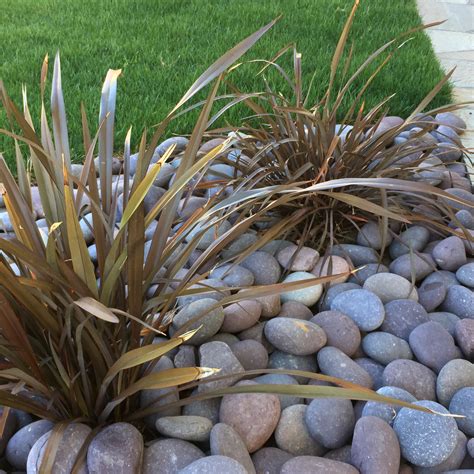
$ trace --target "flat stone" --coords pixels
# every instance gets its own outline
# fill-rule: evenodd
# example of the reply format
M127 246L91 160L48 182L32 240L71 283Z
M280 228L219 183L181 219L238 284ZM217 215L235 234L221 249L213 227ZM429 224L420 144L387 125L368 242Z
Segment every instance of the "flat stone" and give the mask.
M362 417L371 416L377 417L383 420L387 423L392 424L397 414L402 407L400 405L378 402L370 400L364 404L362 411ZM385 386L377 390L377 394L411 403L417 401L415 397L412 394L401 388L392 386Z
M179 310L177 314L173 317L172 326L173 332L178 331L183 325L188 325L186 331L197 329L199 328L198 332L190 339L186 343L193 345L200 345L216 334L222 326L225 317L223 307L217 304L216 300L209 298L204 298L190 303Z
M325 345L327 340L326 335L322 329L314 323L306 321L289 318L277 317L268 321L264 329L267 340L275 347L280 350L291 354L300 355L307 355L314 354Z
M204 442L209 440L210 432L213 426L211 420L200 416L169 416L159 418L156 422L156 428L159 433L166 436L193 442Z
M320 284L314 284L312 286L300 289L283 291L280 296L282 302L292 301L296 301L310 307L317 303L322 293L324 287ZM297 282L316 278L312 273L300 271L302 272L298 272L290 273L283 281L283 283Z
M325 347L318 352L317 357L318 364L322 373L329 376L337 377L350 382L361 385L368 388L372 388L372 379L368 373L348 356L338 349L334 347Z
M462 415L464 417L456 418L455 420L460 430L468 436L473 437L474 435L474 386L470 387L466 387L462 388L455 393L451 399L449 406L449 411L454 414Z
M377 474L381 473L392 474L398 474L400 463L400 448L397 436L389 424L377 417L371 416L364 416L358 420L355 426L351 452L351 459L352 463L360 472Z
M238 474L247 474L247 471L244 466L236 461L236 460L226 456L216 455L212 455L197 460L188 465L184 468L178 471L179 474L192 474L215 473Z
M389 386L394 386L402 388L410 393L419 400L436 400L436 375L432 370L416 361L402 359L394 361L387 365L384 371L383 376L384 385Z
M439 372L436 383L436 394L440 403L447 407L449 404L454 394L459 390L466 387L474 386L474 364L465 359L455 359L448 362Z
M360 330L365 331L371 331L376 329L382 325L385 315L385 311L382 302L378 296L371 292L363 289L356 289L339 293L334 299L331 304L331 310L340 312L347 315L356 323Z
M300 248L296 245L292 244L282 249L277 253L276 257L281 266L287 270L294 271L310 271L316 264L319 258L319 253L314 249L304 246Z
M327 338L327 345L335 347L339 349L350 357L356 352L360 345L361 341L361 335L359 329L353 320L344 314L338 311L324 311L315 315L310 321L322 328Z
M408 340L410 333L419 325L428 322L429 320L428 314L422 305L412 300L404 299L399 300L393 300L385 305L385 318L380 328L382 331L390 333L402 339Z
M252 456L252 460L254 464L257 474L280 474L282 466L289 460L293 458L292 455L278 448L272 447L265 447L255 452Z
M362 348L367 355L376 361L384 365L388 365L391 362L398 359L413 359L413 354L408 343L405 340L386 332L378 331L367 334L362 341Z
M399 439L402 456L407 460L416 466L427 467L435 466L446 460L452 453L457 443L458 431L456 423L453 418L445 416L436 416L432 414L406 408L402 408L399 412L394 422L394 429ZM441 405L432 401L423 400L413 404L434 410L439 413L448 414L448 410Z
M96 435L89 445L87 455L87 467L90 474L101 474L105 472L111 472L125 474L130 474L141 471L142 459L144 449L142 436L138 430L132 425L127 423L115 423L106 427Z
M462 319L457 322L455 326L455 338L460 348L466 357L470 360L474 360L474 319Z
M377 273L369 277L365 282L363 286L364 290L370 291L378 296L384 304L394 300L409 299L416 301L418 300L418 295L415 287L407 279L393 273Z
M317 442L326 448L331 449L339 448L345 445L352 435L355 422L354 410L350 400L342 399L336 399L318 398L311 401L306 410L305 417L305 421L310 434Z
M244 371L243 367L233 353L228 345L222 342L215 341L204 344L199 348L200 364L201 367L208 367L221 369L218 376L234 374L237 374ZM200 384L198 388L198 392L202 393L225 387L231 386L240 378L238 374L234 376L224 379L212 381Z
M438 373L446 363L461 356L459 349L455 346L453 337L449 333L441 324L433 321L429 321L418 326L410 333L409 340L410 346L418 361ZM426 341L430 341L429 345Z
M264 393L243 393L226 395L222 399L220 410L220 421L229 425L240 435L250 453L253 453L263 446L273 433L277 425L280 415L280 402L276 395ZM249 381L243 381L236 385L255 385L255 382Z
M85 441L92 430L86 425L79 423L71 423L64 432L59 442L55 460L52 467L53 474L69 474L72 470L78 455ZM27 473L37 474L43 461L47 443L51 435L52 431L48 431L36 441L29 453L26 467ZM82 474L87 474L85 463L79 471Z
M298 404L285 408L282 412L277 426L275 432L275 442L279 448L295 456L301 456L305 455L314 456L321 456L326 450L312 438L305 423L305 415L307 406L303 404Z
M277 283L279 281L281 273L281 269L279 264L275 257L266 252L261 251L257 251L245 258L240 264L243 267L251 271L254 276L256 285L268 285Z
M204 452L193 444L184 440L176 439L163 439L154 442L144 450L143 465L143 474L175 474L193 462L197 460L205 457Z
M243 466L248 474L255 474L255 469L245 443L236 431L229 425L222 423L218 423L212 428L210 436L210 447L211 455L219 455L226 456L235 460Z

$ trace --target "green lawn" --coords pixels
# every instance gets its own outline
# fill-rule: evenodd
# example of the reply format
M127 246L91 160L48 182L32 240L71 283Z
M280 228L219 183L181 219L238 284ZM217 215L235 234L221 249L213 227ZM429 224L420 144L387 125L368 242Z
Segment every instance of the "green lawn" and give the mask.
M330 59L346 17L352 6L352 0L1 0L0 47L0 77L15 100L21 100L21 84L25 83L29 92L29 101L34 120L39 117L39 74L44 54L49 53L52 73L52 59L58 48L61 53L64 90L74 157L80 160L82 152L80 113L80 102L84 100L91 120L97 121L101 84L108 68L121 68L124 72L119 82L117 118L117 146L121 147L127 128L133 124L135 146L140 131L159 122L198 76L218 57L236 43L280 14L284 17L244 58L270 58L287 43L295 42L303 56L304 79L307 84L316 70L315 92L321 94L327 82ZM399 53L375 81L368 96L367 105L373 105L390 94L397 93L391 102L391 113L406 115L443 76L426 36L418 33ZM354 43L354 64L358 64L377 48L396 35L421 23L413 0L361 0L350 38ZM234 80L242 90L263 90L262 79L255 76L256 67L249 67L234 74ZM173 123L172 133L185 133L190 131L194 117L190 114ZM446 86L433 105L441 105L450 101L450 90ZM3 138L0 146L11 163L13 158L11 143ZM229 121L237 122L237 110L226 116ZM5 126L5 117L0 111L0 126ZM291 59L289 54L281 64L289 65Z

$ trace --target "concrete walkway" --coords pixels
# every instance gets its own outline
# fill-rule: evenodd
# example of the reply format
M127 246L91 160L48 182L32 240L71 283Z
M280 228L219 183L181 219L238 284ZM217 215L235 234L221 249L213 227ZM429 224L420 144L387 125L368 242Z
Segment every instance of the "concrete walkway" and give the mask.
M432 42L434 50L446 72L456 66L456 69L451 79L454 87L454 98L458 102L474 101L474 0L417 0L418 8L424 24L442 20L448 20L441 25L427 30L426 31ZM468 164L470 173L474 173L472 162L474 155L474 103L457 112L467 122L467 129L462 138L464 146L470 149ZM474 174L471 174L471 181L474 181Z

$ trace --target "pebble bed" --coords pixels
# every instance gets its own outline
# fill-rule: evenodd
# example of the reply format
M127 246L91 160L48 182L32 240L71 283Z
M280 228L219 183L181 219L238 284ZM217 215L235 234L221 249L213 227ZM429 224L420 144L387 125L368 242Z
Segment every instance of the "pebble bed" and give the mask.
M474 244L455 236L445 237L417 224L400 229L396 238L390 238L381 264L378 260L383 239L375 222L368 222L361 228L355 243L334 246L330 255L320 256L316 250L283 240L272 241L237 265L210 263L210 276L204 283L219 290L180 299L180 307L170 329L172 333L221 298L238 287L295 281L361 268L359 272L332 283L244 301L215 309L198 323L204 326L193 338L161 359L155 371L198 365L222 369L220 375L234 373L236 377L199 385L197 393L235 384L305 384L324 385L328 383L282 374L267 374L243 380L237 372L256 369L303 370L338 377L372 389L378 393L432 409L443 414L460 414L463 418L439 416L380 403L321 398L312 400L286 395L260 394L231 394L218 399L200 401L148 417L145 422L157 438L145 444L141 433L132 424L118 423L107 426L96 435L87 449L87 473L195 474L200 473L254 474L367 473L373 474L474 472ZM36 420L20 410L11 410L0 443L0 471L37 473L53 425L46 420ZM452 113L438 114L439 127L423 139L440 141L438 152L433 152L425 179L452 194L474 203L471 184L456 147L461 141L453 128L461 131L466 125ZM91 429L81 423L69 425L60 443L54 473L69 473L75 457ZM151 207L173 178L178 158L164 166L144 204ZM236 256L258 239L252 230L228 246L222 253L223 260ZM141 402L143 407L162 397L158 405L179 399L174 389L142 391ZM474 209L454 203L457 219L474 236ZM195 196L180 205L179 216L186 217L205 202L207 196ZM81 222L91 258L95 258L94 238L85 215ZM172 141L181 152L188 141L176 137L158 146L154 158L155 162ZM12 236L6 211L0 208L4 239ZM228 173L227 165L212 165L207 177L212 180L212 172ZM392 127L402 119L386 117L379 128ZM213 240L212 230L200 241L200 252ZM39 228L46 226L40 206L36 206ZM119 163L115 164L119 188L123 184ZM225 221L217 232L224 232L232 225ZM205 150L217 145L215 140L202 145ZM136 166L136 154L131 163L132 175ZM80 173L81 165L74 165L74 173ZM38 204L38 194L33 188L33 197Z

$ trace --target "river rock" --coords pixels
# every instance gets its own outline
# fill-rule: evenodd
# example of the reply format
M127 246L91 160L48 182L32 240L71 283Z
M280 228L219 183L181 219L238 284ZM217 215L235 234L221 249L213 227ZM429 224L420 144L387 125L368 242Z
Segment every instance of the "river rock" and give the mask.
M256 300L241 300L241 301L228 305L224 310L224 320L221 327L222 331L231 333L235 333L243 331L255 325L261 316L263 307L261 302Z
M368 263L378 263L379 257L377 253L374 249L367 247L359 245L351 244L339 244L332 247L332 254L340 257L347 258L353 263L356 267L364 265Z
M390 272L397 274L411 281L413 275L415 281L421 280L436 269L436 265L431 255L423 253L418 254L405 254L392 261L389 267Z
M474 262L470 262L463 265L457 270L456 275L457 278L461 284L470 288L474 288Z
M220 410L220 421L229 425L240 435L250 453L254 452L263 446L272 434L276 427L280 416L280 403L277 395L262 393L242 393L225 395L222 399ZM243 381L236 385L255 385L255 382L249 381Z
M300 355L309 355L315 353L326 344L327 339L326 335L322 329L314 323L306 321L289 318L278 317L268 321L264 329L267 340L275 347L280 350L291 354Z
M270 384L293 385L298 385L298 381L292 376L285 374L270 373L259 376L253 379L253 381L259 384ZM300 404L303 402L303 399L297 396L287 395L283 395L277 394L280 401L280 405L282 410L283 410L290 406Z
M156 428L159 433L165 436L184 440L194 442L204 442L209 440L210 432L213 426L211 420L200 416L169 416L159 418L156 422Z
M363 285L369 277L379 273L388 273L389 270L388 267L383 264L375 263L371 263L355 269L356 271L349 279L350 282L359 283L357 284Z
M212 428L210 436L210 447L211 455L219 455L226 456L235 460L244 466L248 474L255 474L255 469L245 444L237 432L229 425L222 423L218 423Z
M405 340L408 340L410 333L418 326L429 321L428 314L422 305L412 300L404 299L400 300L393 300L385 305L385 318L380 328L382 331L390 333Z
M351 460L353 465L361 472L369 474L377 474L381 473L392 474L398 474L400 463L400 447L397 437L395 433L388 423L377 417L371 416L364 416L358 420L355 426L351 452Z
M226 264L228 265L222 265L211 271L210 276L212 278L216 278L220 279L228 286L232 288L237 287L244 287L253 285L255 279L253 273L249 270L239 265Z
M453 285L448 288L446 297L441 307L442 310L450 312L461 318L467 318L474 319L474 292L468 288L460 285Z
M113 472L119 474L132 474L141 470L143 452L144 448L142 435L133 425L126 423L115 423L106 427L96 435L89 445L87 455L87 467L90 474L101 474L105 472Z
M256 251L244 259L240 264L243 267L251 271L254 276L256 285L268 285L277 283L279 281L281 273L281 269L279 264L275 257L266 252L260 251Z
M397 299L411 299L417 302L418 298L416 287L412 286L411 282L399 275L391 273L376 273L368 278L363 285L364 290L370 291L378 296L384 304Z
M282 412L277 426L275 432L275 442L279 448L295 456L304 456L302 455L318 456L322 455L326 450L312 438L309 432L305 422L306 405L302 404L298 404L285 408Z
M466 357L470 360L474 360L474 319L463 319L456 322L454 335L457 342L460 348Z
M295 272L303 271L308 272L315 266L319 258L319 253L314 249L304 246L300 248L296 245L292 244L282 249L277 253L276 257L281 266L287 270Z
M386 332L377 331L367 334L362 341L362 347L364 351L368 356L384 365L386 365L395 360L400 359L413 359L413 354L408 343L404 340Z
M429 230L422 226L415 225L415 226L410 227L400 234L399 239L394 239L389 248L390 256L394 259L410 252L410 250L419 252L424 249L430 238L430 234Z
M462 388L455 393L452 398L449 405L449 411L454 414L462 415L464 418L456 418L456 421L460 430L468 436L473 437L474 435L474 386L470 387L466 387Z
M197 460L188 465L184 468L178 471L178 474L192 474L215 473L238 474L247 474L245 467L234 459L226 456L216 455L212 455Z
M451 271L456 271L458 268L466 263L466 251L462 240L456 236L450 236L439 242L432 250L432 255L435 261L441 269Z
M338 311L324 311L315 315L310 321L322 328L327 338L327 345L335 347L339 349L350 357L357 351L361 341L361 335L359 329L353 320L344 314Z
M341 293L347 291L355 289L361 289L361 286L359 284L351 282L345 282L347 283L342 283L330 286L320 300L318 304L320 311L325 311L330 310L331 305L333 300Z
M314 473L335 474L357 474L358 472L352 465L347 464L321 457L313 456L298 456L286 462L282 467L279 474L310 474Z
M347 315L356 323L360 330L365 331L373 331L382 325L385 315L385 311L382 302L378 296L371 292L363 289L356 289L343 292L336 296L332 302L331 306L331 310L340 312Z
M347 260L339 256L335 255L331 255L331 256L320 258L314 267L312 268L311 273L318 277L322 277L335 275L342 274L341 276L334 279L329 283L329 287L340 283L344 283L349 277L348 273L351 269L351 267Z
M163 439L154 442L145 449L143 460L143 474L175 474L188 465L197 460L205 457L203 451L190 442L178 439Z
M317 303L322 293L324 287L320 284L313 284L315 285L300 289L283 291L280 296L282 302L292 301L296 301L301 303L308 307L310 307ZM310 279L314 279L315 277L312 273L300 271L302 272L298 272L290 273L283 281L283 283L287 283L307 280Z
M268 368L274 369L291 370L296 370L312 372L316 372L317 370L316 358L312 355L308 356L301 356L290 354L277 350L276 350L270 355ZM302 376L294 376L299 383L305 383L306 378Z
M438 308L444 300L447 292L447 288L443 282L432 282L434 283L423 284L418 290L418 300L421 305L427 310L425 311L431 312Z
M350 439L355 423L355 417L353 407L350 400L342 399L336 399L318 398L311 401L307 408L305 415L305 421L310 434L317 442L326 448L330 449L341 448Z
M439 402L447 407L449 404L454 394L459 390L466 387L474 386L474 364L465 359L455 359L450 361L440 370L436 383L436 391Z
M451 454L456 446L458 434L456 422L453 418L445 416L436 416L432 414L406 408L402 408L399 412L394 422L394 429L399 439L402 456L407 460L416 466L427 467L435 466L446 460ZM422 400L413 404L434 410L439 413L448 414L448 410L441 405L432 401Z
M250 339L246 340L238 341L230 346L232 351L239 361L245 370L255 370L268 368L268 353L264 346L260 342Z
M367 372L370 376L372 380L373 389L377 390L383 386L383 373L385 366L368 357L360 357L353 360Z
M292 318L297 319L309 320L313 317L313 313L308 307L301 303L296 301L287 301L281 305L280 311L278 315L280 317Z
M383 375L384 385L389 386L394 386L399 387L409 392L419 400L436 400L436 374L431 370L418 362L404 359L400 359L392 362L386 366Z
M252 460L257 474L280 474L281 468L287 461L293 458L292 455L278 448L272 447L265 447L255 452L252 456Z
M207 222L200 224L194 226L191 231L186 234L185 238L187 242L191 242L196 238L198 242L196 248L201 250L205 250L214 243L215 240L225 234L233 226L226 220L222 221L216 222Z

